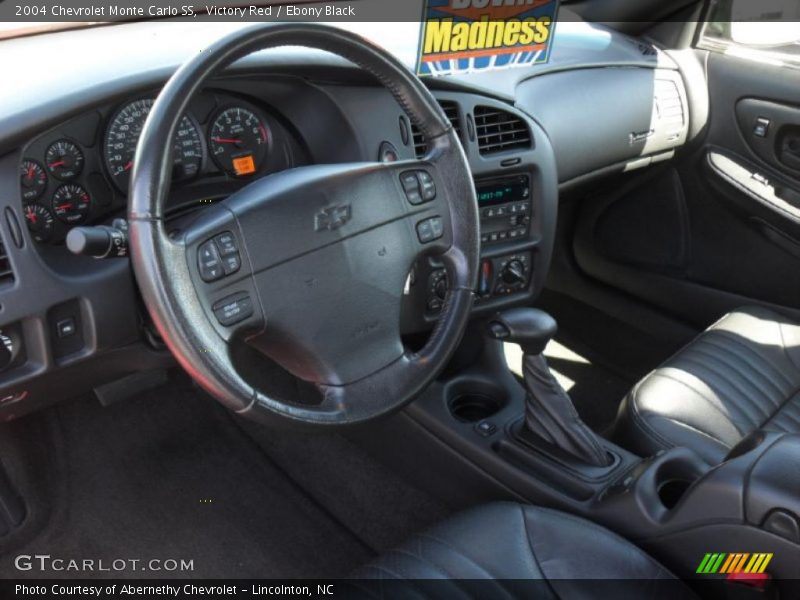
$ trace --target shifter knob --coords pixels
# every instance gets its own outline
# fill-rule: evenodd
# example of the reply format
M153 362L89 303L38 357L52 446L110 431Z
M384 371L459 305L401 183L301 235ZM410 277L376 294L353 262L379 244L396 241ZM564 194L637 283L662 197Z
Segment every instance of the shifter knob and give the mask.
M491 337L505 341L519 344L526 355L537 355L542 353L550 340L554 337L557 331L557 324L554 318L544 311L531 308L518 308L504 311L494 316L489 323L489 330Z

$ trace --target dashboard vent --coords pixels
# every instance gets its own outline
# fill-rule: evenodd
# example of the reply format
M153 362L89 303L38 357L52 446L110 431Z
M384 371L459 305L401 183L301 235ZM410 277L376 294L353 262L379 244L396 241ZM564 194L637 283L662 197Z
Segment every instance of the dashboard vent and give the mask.
M461 139L461 133L458 104L453 101L438 101L441 107L452 124L459 139ZM424 137L416 125L412 125L412 134L416 158L421 158L427 153L427 143Z
M14 282L14 273L2 238L0 238L0 285L10 284Z
M676 83L670 80L656 80L654 93L656 117L661 124L667 138L671 138L680 136L686 123L681 93Z
M522 148L530 148L532 144L531 134L527 125L522 119L511 113L495 108L483 106L476 106L474 112L475 124L480 154L489 154Z

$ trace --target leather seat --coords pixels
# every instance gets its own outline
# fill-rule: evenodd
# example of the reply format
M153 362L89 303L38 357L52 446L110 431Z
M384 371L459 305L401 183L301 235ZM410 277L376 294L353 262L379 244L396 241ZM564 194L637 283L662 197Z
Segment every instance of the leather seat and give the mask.
M687 346L647 376L633 388L621 406L616 429L616 438L619 443L644 456L675 446L685 446L693 449L713 464L719 463L730 449L744 437L758 429L800 434L800 325L788 318L773 311L757 307L746 307L727 314Z
M689 590L668 571L636 546L606 529L580 518L553 510L512 503L495 503L467 511L410 540L402 546L386 553L354 575L356 579L412 580L413 597L476 597L457 582L424 585L420 580L484 580L487 586L481 589L480 597L631 597L659 597L658 590L662 589L664 598L685 597ZM397 588L397 597L409 597L407 587L402 595ZM596 580L605 580L601 594ZM382 585L379 590L386 592L392 586ZM535 586L525 588L524 580ZM532 590L543 593L530 594Z

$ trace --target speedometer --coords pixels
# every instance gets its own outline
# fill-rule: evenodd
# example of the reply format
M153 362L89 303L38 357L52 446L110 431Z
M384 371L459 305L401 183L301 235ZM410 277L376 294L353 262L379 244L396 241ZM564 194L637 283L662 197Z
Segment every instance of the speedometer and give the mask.
M113 117L106 132L104 147L105 162L110 175L121 191L127 192L129 180L137 145L145 121L154 102L150 97L134 101L120 108ZM173 181L188 179L193 177L199 173L203 157L203 149L201 135L197 127L191 119L184 115L175 134L173 150Z

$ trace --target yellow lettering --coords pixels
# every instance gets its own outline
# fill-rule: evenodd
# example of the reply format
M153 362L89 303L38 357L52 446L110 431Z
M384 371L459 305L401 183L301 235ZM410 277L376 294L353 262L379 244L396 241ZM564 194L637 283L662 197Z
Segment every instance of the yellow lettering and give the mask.
M520 35L521 23L517 20L510 20L506 22L503 38L503 46L512 46L517 45Z
M470 24L463 22L459 22L453 27L452 38L450 44L450 50L456 52L468 49L470 34Z
M427 22L425 29L424 53L427 54L446 52L450 52L450 44L453 19L443 19L441 20L432 20Z
M538 44L545 43L549 39L551 30L552 21L550 17L541 17L536 23L536 31L537 35L535 35L533 41Z
M533 42L535 34L535 27L536 19L527 19L522 22L521 29L521 35L519 41L520 45L529 45Z

